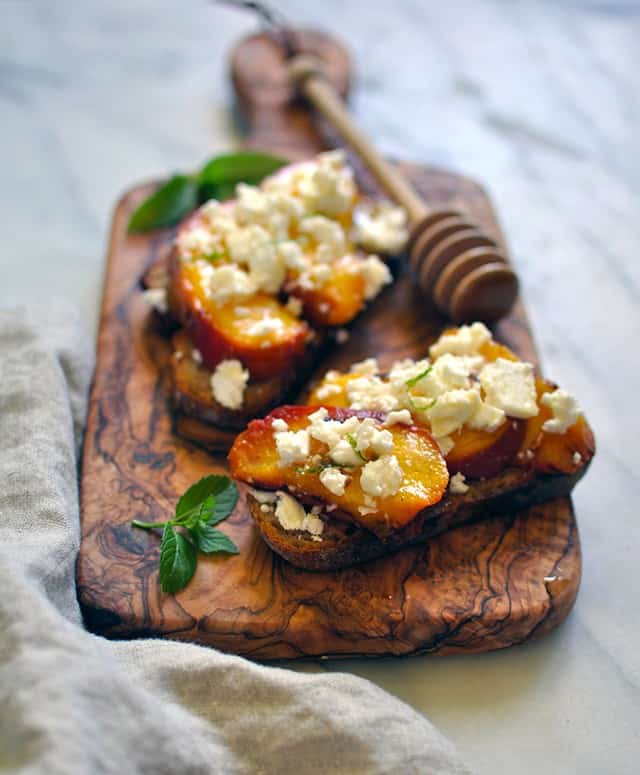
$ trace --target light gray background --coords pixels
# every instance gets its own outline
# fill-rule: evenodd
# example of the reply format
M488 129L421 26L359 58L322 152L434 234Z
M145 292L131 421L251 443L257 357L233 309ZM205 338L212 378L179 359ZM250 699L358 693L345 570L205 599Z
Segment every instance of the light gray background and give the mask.
M369 678L424 712L452 738L480 773L632 773L640 759L640 629L636 571L640 545L638 505L640 278L640 5L639 1L512 2L496 0L441 2L290 1L278 3L294 22L336 30L353 52L359 75L352 105L357 117L386 153L453 168L481 179L494 197L523 286L546 373L579 396L597 432L598 457L575 497L584 550L584 579L575 611L560 631L537 644L479 657L322 663L309 669L350 670ZM90 337L96 329L108 222L115 199L132 183L196 165L211 153L231 148L236 141L230 121L226 57L232 42L255 27L244 14L195 0L112 0L108 2L0 0L0 225L4 248L0 253L0 304L63 294L82 307Z

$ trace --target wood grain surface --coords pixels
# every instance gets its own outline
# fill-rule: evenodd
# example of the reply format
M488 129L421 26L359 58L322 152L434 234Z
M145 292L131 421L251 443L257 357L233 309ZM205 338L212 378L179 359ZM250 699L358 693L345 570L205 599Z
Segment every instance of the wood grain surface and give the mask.
M126 223L133 208L151 190L149 186L132 189L118 204L113 222L98 347L98 361L91 398L82 470L82 540L78 564L78 588L86 622L91 629L111 637L157 636L195 641L258 659L329 656L480 652L509 646L548 632L568 615L579 585L581 562L577 527L568 498L458 529L392 556L336 573L312 573L293 568L271 552L257 534L242 498L225 528L241 549L238 557L201 557L193 582L174 597L161 594L158 583L159 536L131 529L130 519L164 519L171 513L178 494L205 473L227 471L225 461L173 434L168 378L169 342L153 330L140 290L140 278L170 239L168 232L148 236L126 236ZM419 295L403 263L398 263L397 280L352 326L349 342L331 350L317 368L317 375L371 355L379 357L384 368L399 357L424 355L443 322ZM502 239L487 197L474 182L439 170L403 165L405 171L431 205L466 207L497 239ZM521 303L510 317L500 323L495 334L524 357L535 360L535 350Z

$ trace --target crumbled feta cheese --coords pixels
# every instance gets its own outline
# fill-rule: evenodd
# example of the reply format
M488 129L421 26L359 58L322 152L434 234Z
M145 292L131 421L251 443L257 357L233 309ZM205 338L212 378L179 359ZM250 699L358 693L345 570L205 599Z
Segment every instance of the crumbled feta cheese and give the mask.
M360 263L360 270L365 283L364 294L365 300L370 300L377 296L384 286L392 282L392 275L387 265L376 255L370 255Z
M275 418L272 422L272 427L274 431L281 432L286 431L290 428L287 423L284 419L280 418Z
M366 461L365 453L370 452L376 455L385 455L393 449L393 436L388 430L379 428L373 418L360 419L356 417L347 418L344 422L328 419L328 412L323 406L309 416L310 423L308 432L311 437L327 445L329 458L339 466L360 466Z
M305 461L309 455L309 446L310 440L308 431L305 429L297 431L277 431L274 435L277 450L279 457L279 464L284 467L299 462Z
M291 496L283 492L277 492L278 499L275 513L281 526L286 530L300 530L306 516L305 510L301 503Z
M254 280L243 270L231 264L226 264L218 267L212 267L208 275L208 296L217 304L223 304L234 298L246 298L256 293L257 286Z
M389 497L395 495L399 490L404 479L404 474L395 455L384 455L377 460L366 463L361 470L360 484L363 491L375 497Z
M290 296L287 301L286 308L290 313L296 317L299 317L302 313L303 305L300 299L294 296Z
M213 373L210 380L213 395L216 401L227 408L235 410L240 408L243 403L244 393L249 377L249 372L244 369L240 361L233 359L220 362Z
M324 487L337 496L342 496L345 492L345 485L347 481L347 476L345 475L337 468L330 467L325 469L320 473L319 478Z
M404 359L393 364L389 372L389 378L390 382L400 382L405 383L411 380L415 380L420 375L424 374L432 365L429 359L423 359L416 361L409 359ZM415 384L420 384L421 379Z
M362 460L355 449L351 445L347 439L339 439L330 449L329 454L333 462L340 466L344 466L353 467L362 465Z
M222 244L218 234L200 226L194 227L181 231L176 240L176 245L181 257L205 257L213 255L222 250Z
M479 394L476 390L464 390L459 389L449 391L440 396L432 407L428 409L426 413L430 423L433 435L437 437L446 436L458 430L472 417L479 407L481 402Z
M352 172L345 164L345 158L342 151L334 151L318 155L315 162L304 166L299 173L298 187L308 212L317 212L333 216L338 215L350 209L355 198L356 190Z
M379 374L380 371L377 359L373 358L369 358L362 361L352 364L350 368L350 373L366 376L373 376Z
M375 420L371 418L366 418L361 420L354 435L356 449L361 453L371 450L377 455L382 455L391 451L394 443L392 434L386 429L381 430L377 428Z
M393 392L389 383L376 376L363 376L350 380L345 386L350 407L354 409L367 409L388 412L401 408L398 398Z
M324 523L317 514L312 513L307 514L303 506L295 498L284 492L278 490L277 495L278 500L275 511L275 515L282 528L287 531L297 530L307 532L313 536L318 537L322 534L324 527Z
M313 237L318 244L318 248L316 252L317 259L323 263L330 263L341 257L345 251L345 236L344 231L339 223L323 216L318 215L309 217L303 219L299 225L299 229L300 233L307 234Z
M266 491L256 490L250 487L249 491L252 496L261 504L272 504L276 502L277 498L276 493L270 491Z
M485 395L485 402L496 408L501 409L510 417L526 419L537 415L538 411L534 374L532 364L498 358L497 360L484 366L479 375L480 383Z
M481 401L478 407L467 423L470 427L478 430L482 430L491 433L501 426L506 419L506 416L504 411Z
M456 355L475 355L483 344L487 343L491 338L491 333L483 323L476 322L472 324L460 326L455 333L443 334L430 348L429 353L431 358L435 359L446 353L450 353Z
M194 348L191 351L191 358L196 364L201 365L203 361L202 355L198 349Z
M383 424L384 426L390 426L398 424L411 425L413 424L413 419L411 413L406 408L401 410L396 410L389 412Z
M381 202L371 205L364 205L354 208L354 241L370 251L392 254L401 252L408 241L407 215L405 210L388 202Z
M339 384L326 383L317 389L316 393L316 397L321 401L327 399L333 395L337 395L342 393L343 389Z
M450 492L454 494L464 494L469 490L469 486L465 482L465 477L462 473L458 472L450 478L449 487Z
M286 271L285 263L276 250L270 233L264 228L256 224L251 224L245 227L237 229L227 235L227 244L232 261L249 267L249 275L257 290L262 290L268 293L277 293L284 282Z
M269 316L263 316L261 319L256 321L247 327L246 332L248 335L258 337L263 337L268 335L281 333L284 328L284 324L280 318Z
M437 444L443 457L447 458L446 457L455 445L454 441L448 436L442 436L434 439Z
M573 455L573 462L575 466L579 465L582 461L582 456L579 452L575 451Z
M166 314L168 311L168 307L167 292L166 288L148 288L143 293L143 298L146 304L152 309L161 314Z
M283 262L286 268L296 271L302 271L307 267L308 261L298 243L292 240L281 242L276 246L276 251Z
M232 208L228 204L222 204L215 200L210 200L202 206L199 211L205 222L213 233L220 236L224 236L238 227L232 212Z
M546 406L550 407L553 413L553 418L545 421L541 427L544 432L555 434L561 434L576 423L582 413L581 409L574 397L562 389L554 390L556 391L544 393L541 398L541 403Z
M326 264L314 264L303 272L298 279L298 285L304 290L316 290L322 288L331 278L332 272L330 267Z

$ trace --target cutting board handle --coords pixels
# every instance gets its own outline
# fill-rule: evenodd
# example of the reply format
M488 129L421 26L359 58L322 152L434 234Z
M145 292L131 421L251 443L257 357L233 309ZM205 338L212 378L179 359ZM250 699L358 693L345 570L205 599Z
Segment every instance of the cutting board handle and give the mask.
M292 160L299 160L340 144L331 129L316 116L309 109L296 94L291 82L286 62L286 54L277 38L266 32L249 36L238 43L232 51L230 62L231 78L245 135L244 147L268 151ZM293 38L297 51L311 54L320 59L326 76L343 98L347 98L352 78L351 62L345 47L335 39L322 32L311 30L291 30L288 35Z

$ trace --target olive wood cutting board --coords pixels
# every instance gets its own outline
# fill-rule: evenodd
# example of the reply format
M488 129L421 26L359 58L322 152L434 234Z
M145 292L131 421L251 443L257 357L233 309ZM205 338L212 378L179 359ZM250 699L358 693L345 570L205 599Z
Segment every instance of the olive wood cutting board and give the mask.
M579 536L570 500L566 498L461 527L388 557L337 572L317 573L296 569L270 551L255 529L244 500L244 486L236 509L223 527L240 549L239 556L199 556L197 572L190 584L175 596L162 594L158 583L159 535L130 528L131 519L169 519L179 494L204 474L228 471L226 460L175 436L170 400L169 341L155 330L141 293L140 278L166 247L172 235L167 230L147 236L127 236L126 225L134 208L155 187L150 183L130 189L117 204L111 230L95 371L83 456L81 487L82 538L78 561L78 589L87 627L109 637L160 637L197 642L260 660L303 657L475 653L514 645L545 634L566 619L576 597L581 571ZM422 357L445 323L418 292L404 263L395 264L396 281L352 324L348 342L332 346L315 368L315 377L370 356L378 356L383 368L402 357ZM447 171L406 164L400 166L430 205L465 209L495 238L503 242L489 199L475 182ZM252 146L274 149L274 131L281 153L290 138L290 157L299 158L319 150L325 142L297 105L292 109L282 89L264 110L251 112ZM278 57L266 36L253 36L236 50L233 61L236 90L247 101L246 83L238 87L238 55L245 45L242 67L259 66L262 97L270 92L263 83ZM495 328L496 337L526 359L538 362L522 303L518 302L512 314ZM327 39L311 35L310 46L328 46ZM289 110L297 111L295 121L284 120ZM372 188L364 175L362 185Z

